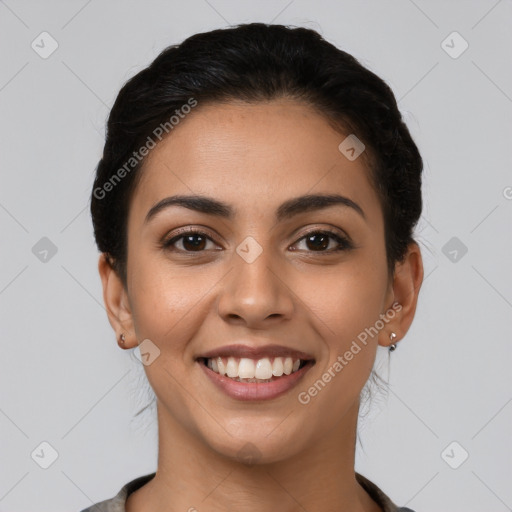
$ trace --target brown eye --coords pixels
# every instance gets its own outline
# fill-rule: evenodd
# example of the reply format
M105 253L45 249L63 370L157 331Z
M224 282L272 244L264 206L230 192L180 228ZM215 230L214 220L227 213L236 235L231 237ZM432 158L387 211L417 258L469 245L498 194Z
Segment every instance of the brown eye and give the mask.
M182 237L183 241L182 242L183 246L186 250L190 250L195 251L204 249L206 244L206 238L200 235L196 234L190 234Z
M309 235L305 238L307 247L312 250L320 250L327 249L329 245L330 241L330 236L323 233L318 233L320 234L315 234Z
M351 243L348 239L341 236L336 233L329 231L317 231L313 231L307 234L298 241L299 242L305 240L306 250L311 252L330 253L349 249L353 247ZM327 250L333 241L336 243L332 249Z
M164 242L163 247L166 249L172 250L176 249L183 252L201 252L206 249L208 241L213 242L210 237L206 235L206 233L199 231L189 230ZM181 242L182 247L173 247L179 242Z

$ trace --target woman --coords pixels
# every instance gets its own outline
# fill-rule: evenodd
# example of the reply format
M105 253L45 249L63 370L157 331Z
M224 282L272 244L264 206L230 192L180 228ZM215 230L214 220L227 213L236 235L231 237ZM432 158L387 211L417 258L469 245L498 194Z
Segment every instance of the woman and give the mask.
M159 451L157 472L129 481L115 497L85 509L108 511L325 511L352 512L403 511L377 485L354 471L356 433L361 390L371 374L378 345L393 350L412 324L423 275L421 254L412 234L422 209L421 188L422 159L398 111L393 93L381 79L310 29L253 23L192 36L179 45L166 48L153 63L123 85L109 116L104 154L97 168L91 205L105 305L120 348L139 348L147 377L157 399Z

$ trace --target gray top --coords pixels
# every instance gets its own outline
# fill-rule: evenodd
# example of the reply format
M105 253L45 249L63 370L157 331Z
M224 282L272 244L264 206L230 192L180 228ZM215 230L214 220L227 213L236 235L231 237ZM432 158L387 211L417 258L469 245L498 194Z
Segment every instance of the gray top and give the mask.
M123 486L115 497L94 504L79 512L125 512L125 504L129 495L144 485L154 477L156 473L152 473L137 478L129 482ZM380 488L365 477L355 472L356 479L378 505L382 508L382 512L415 512L407 507L398 507Z

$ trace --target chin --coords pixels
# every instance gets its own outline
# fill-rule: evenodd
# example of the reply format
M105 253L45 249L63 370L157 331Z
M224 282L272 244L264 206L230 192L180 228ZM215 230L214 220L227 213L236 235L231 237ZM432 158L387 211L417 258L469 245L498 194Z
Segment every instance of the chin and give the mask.
M279 422L272 421L272 427L265 428L252 420L247 426L238 424L240 434L231 436L225 432L221 439L212 439L207 436L205 440L215 452L225 457L247 465L258 465L276 463L295 456L302 450L302 445L306 443L305 439L299 440L290 430L290 424L286 430L275 428ZM225 429L231 432L233 430Z

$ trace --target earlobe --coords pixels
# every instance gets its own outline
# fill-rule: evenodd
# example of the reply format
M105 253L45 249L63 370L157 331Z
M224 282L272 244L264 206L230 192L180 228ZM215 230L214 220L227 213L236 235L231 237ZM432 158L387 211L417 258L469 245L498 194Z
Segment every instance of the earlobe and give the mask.
M403 261L396 263L392 286L392 301L394 313L393 317L379 334L379 344L383 346L389 346L397 343L405 336L411 325L415 314L419 293L423 279L423 263L420 248L416 242L412 242L409 246ZM393 339L389 338L391 333L397 334Z
M120 278L112 267L105 253L101 253L98 264L98 270L101 278L103 290L103 298L109 321L116 334L118 345L122 348L132 348L138 344L134 336L133 319L126 291ZM124 340L120 337L124 334Z

